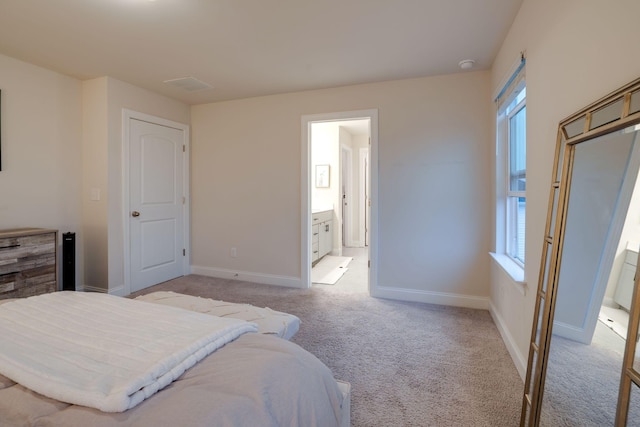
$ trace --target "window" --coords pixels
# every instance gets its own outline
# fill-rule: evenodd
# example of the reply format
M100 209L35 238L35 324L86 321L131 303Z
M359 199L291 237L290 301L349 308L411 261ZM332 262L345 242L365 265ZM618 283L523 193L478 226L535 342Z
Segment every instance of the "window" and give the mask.
M509 175L504 177L507 183L506 198L505 244L506 254L523 266L525 259L525 231L526 209L526 89L523 81L521 86L514 95L513 100L508 104L503 113L507 118L501 122L506 123L507 144L505 144L508 152L505 171Z
M524 284L526 204L526 104L525 59L523 54L514 64L511 72L495 98L497 108L496 137L496 173L495 177L496 203L496 229L495 251L491 254L496 261L511 277L515 283Z

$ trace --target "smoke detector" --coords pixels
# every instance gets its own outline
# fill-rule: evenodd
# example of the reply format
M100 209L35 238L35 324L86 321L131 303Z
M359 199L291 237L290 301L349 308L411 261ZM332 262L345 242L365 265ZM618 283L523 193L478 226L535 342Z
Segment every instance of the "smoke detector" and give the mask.
M183 77L174 79L166 80L162 83L177 87L186 91L191 92L206 90L214 88L212 86L193 77Z
M459 67L464 70L468 70L474 67L475 61L470 59L466 59L459 62Z

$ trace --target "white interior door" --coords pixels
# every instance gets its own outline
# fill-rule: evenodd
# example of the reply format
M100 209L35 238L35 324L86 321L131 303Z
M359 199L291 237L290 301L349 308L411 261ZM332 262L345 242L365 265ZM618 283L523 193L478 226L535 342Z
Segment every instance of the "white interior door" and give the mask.
M183 158L184 130L178 129L137 119L129 118L129 197L130 275L130 287L132 292L184 275L183 258L185 254L184 217Z

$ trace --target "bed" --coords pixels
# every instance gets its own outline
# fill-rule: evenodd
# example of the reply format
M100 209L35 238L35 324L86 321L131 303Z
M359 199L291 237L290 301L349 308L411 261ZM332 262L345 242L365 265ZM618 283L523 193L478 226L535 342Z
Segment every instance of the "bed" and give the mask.
M267 307L258 307L248 304L233 303L177 293L172 291L158 291L135 297L136 300L171 306L216 316L234 318L256 323L259 333L274 335L289 340L298 332L300 324L300 319L293 315L273 310Z
M74 383L74 375L57 377L55 372L60 365L77 363L84 370L83 350L61 351L73 346L79 335L92 328L92 323L104 325L101 315L122 318L123 324L132 323L117 311L122 303L138 310L139 304L150 307L151 312L183 316L158 329L189 325L184 319L189 318L198 323L207 322L215 316L139 301L105 295L98 305L105 309L90 307L90 316L74 320L69 318L83 293L57 292L44 299L40 296L0 303L0 333L4 334L0 346L0 375L0 426L141 426L349 426L349 385L335 380L330 370L314 356L298 346L282 338L258 333L244 322L224 320L223 343L182 371L169 367L171 372L176 371L176 378L158 389L143 393L139 390L130 395L149 394L140 402L133 402L130 408L117 406L105 408L110 412L74 402L74 395L63 388L65 399L57 399L58 395L49 393L50 383ZM20 347L33 345L36 350L43 341L50 349L41 350L45 362L14 362L7 353L18 353ZM67 329L67 335L50 337L50 330ZM194 354L201 354L203 348L221 339L203 341L202 345ZM109 360L114 356L102 348L99 357ZM32 376L13 367L24 363ZM230 327L244 330L236 337L230 335ZM39 364L52 366L50 371L38 372ZM23 355L27 360L34 356L35 350ZM111 339L113 331L99 335ZM112 337L117 342L126 331ZM109 347L117 348L119 344L109 343ZM127 357L138 353L133 349ZM116 362L116 369L124 363ZM97 384L109 383L101 380Z

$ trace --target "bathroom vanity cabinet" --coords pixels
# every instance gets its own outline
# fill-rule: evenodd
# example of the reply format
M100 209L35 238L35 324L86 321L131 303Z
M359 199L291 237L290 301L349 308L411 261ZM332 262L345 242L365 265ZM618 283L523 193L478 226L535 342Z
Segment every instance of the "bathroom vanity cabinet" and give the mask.
M324 211L314 211L312 215L312 263L317 261L330 252L331 252L333 243L333 210L326 210Z

